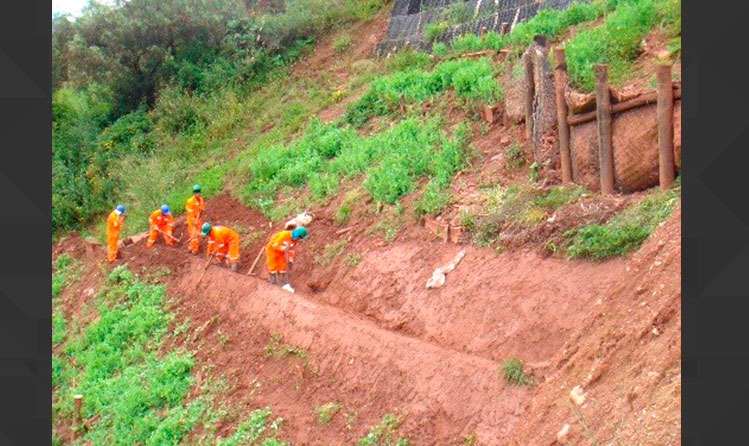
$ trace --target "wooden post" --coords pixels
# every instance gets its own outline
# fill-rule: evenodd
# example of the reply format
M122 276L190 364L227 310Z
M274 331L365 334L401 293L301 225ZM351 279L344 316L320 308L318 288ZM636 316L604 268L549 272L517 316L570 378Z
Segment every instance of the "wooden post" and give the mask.
M674 134L673 123L673 91L671 75L671 65L658 65L656 74L657 82L657 105L658 127L659 161L659 177L660 189L664 190L668 189L675 178L675 169L673 145L673 138Z
M79 434L80 428L82 424L82 409L83 395L77 394L74 397L74 408L73 427L74 437L78 438Z
M596 104L598 131L599 149L601 193L605 195L613 194L614 190L614 171L613 154L611 106L607 72L607 65L599 64L593 66L596 79Z
M535 93L533 61L533 56L527 51L524 56L526 90L525 105L525 127L527 140L532 137L533 117L533 105Z
M509 24L508 22L504 22L501 24L500 33L501 34L505 34L509 32Z
M564 47L555 47L553 51L554 60L555 88L560 156L563 184L568 184L572 182L572 172L570 148L570 129L567 120L568 110L565 95L565 88L568 81Z

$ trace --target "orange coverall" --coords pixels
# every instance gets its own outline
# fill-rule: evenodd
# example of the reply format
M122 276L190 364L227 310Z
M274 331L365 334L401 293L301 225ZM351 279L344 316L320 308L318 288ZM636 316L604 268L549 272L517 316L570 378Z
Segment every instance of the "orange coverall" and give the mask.
M273 234L266 245L265 250L268 271L271 273L285 273L287 268L284 247L288 248L289 260L293 261L295 257L294 248L296 246L296 242L291 239L291 231L285 230Z
M171 214L162 214L161 210L157 208L149 217L149 221L150 229L146 247L149 248L153 246L156 241L158 234L157 228L164 233L163 237L167 245L173 245L174 243L172 232L173 227L172 223L173 219Z
M217 260L223 260L228 255L228 263L233 264L237 262L239 258L239 234L230 228L222 226L213 226L208 235L207 252L210 256L215 250Z
M106 226L107 248L106 258L109 262L113 262L116 260L118 249L118 235L124 221L123 217L112 210L107 219Z
M199 249L200 239L200 229L202 221L202 216L204 209L204 203L203 198L192 195L186 202L185 207L186 213L187 233L189 238L188 245L188 249L190 252L197 253Z

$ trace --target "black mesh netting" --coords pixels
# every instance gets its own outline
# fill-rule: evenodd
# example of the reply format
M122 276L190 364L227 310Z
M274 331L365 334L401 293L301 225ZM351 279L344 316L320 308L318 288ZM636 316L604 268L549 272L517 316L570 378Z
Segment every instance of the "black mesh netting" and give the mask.
M396 0L393 7L386 34L376 46L376 53L380 55L395 51L407 45L417 49L430 50L434 42L448 42L457 37L467 33L478 34L483 28L486 32L493 31L500 31L503 22L513 25L531 19L540 10L545 8L564 9L572 2L589 0L501 0ZM459 24L450 26L431 42L424 40L423 35L426 25L444 19L448 10L457 10L456 6L469 16L467 20Z

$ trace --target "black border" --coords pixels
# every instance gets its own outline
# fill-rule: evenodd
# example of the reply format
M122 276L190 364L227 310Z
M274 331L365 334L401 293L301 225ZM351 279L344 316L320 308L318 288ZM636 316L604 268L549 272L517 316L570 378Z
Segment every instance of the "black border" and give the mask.
M745 182L749 165L749 97L745 79L745 54L746 30L749 23L749 5L745 2L687 2L683 6L683 112L682 117L683 163L682 240L682 320L682 443L688 445L749 444L743 429L749 402L749 282L749 213Z
M51 1L3 1L0 10L0 232L3 236L0 258L0 445L51 444L51 128Z

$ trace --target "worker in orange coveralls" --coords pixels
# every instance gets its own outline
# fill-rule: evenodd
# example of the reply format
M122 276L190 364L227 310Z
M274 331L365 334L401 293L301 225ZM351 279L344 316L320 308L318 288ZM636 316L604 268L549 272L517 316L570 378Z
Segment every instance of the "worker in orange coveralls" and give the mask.
M215 252L217 258L220 262L226 259L229 269L236 272L237 268L237 263L239 259L239 234L232 229L224 226L212 226L209 222L205 222L201 229L201 235L208 236L208 241L206 251L209 256Z
M185 205L188 240L188 250L192 253L197 255L198 253L200 242L200 230L204 208L204 202L201 195L201 188L199 184L195 184L192 189L193 195L187 200Z
M111 263L115 261L117 257L118 247L118 236L125 219L125 206L119 203L114 210L108 216L106 224L107 249L106 256L107 260Z
M291 265L295 258L295 254L294 250L299 240L304 239L307 235L307 229L303 226L299 226L290 231L286 230L280 231L272 235L265 247L266 260L269 273L269 279L271 283L278 284L290 292L295 292L286 278L287 269L291 270Z
M164 204L158 209L153 212L149 217L149 223L150 229L146 247L149 248L153 246L157 239L158 233L162 234L167 245L171 246L176 241L172 234L173 224L173 219L168 205Z

